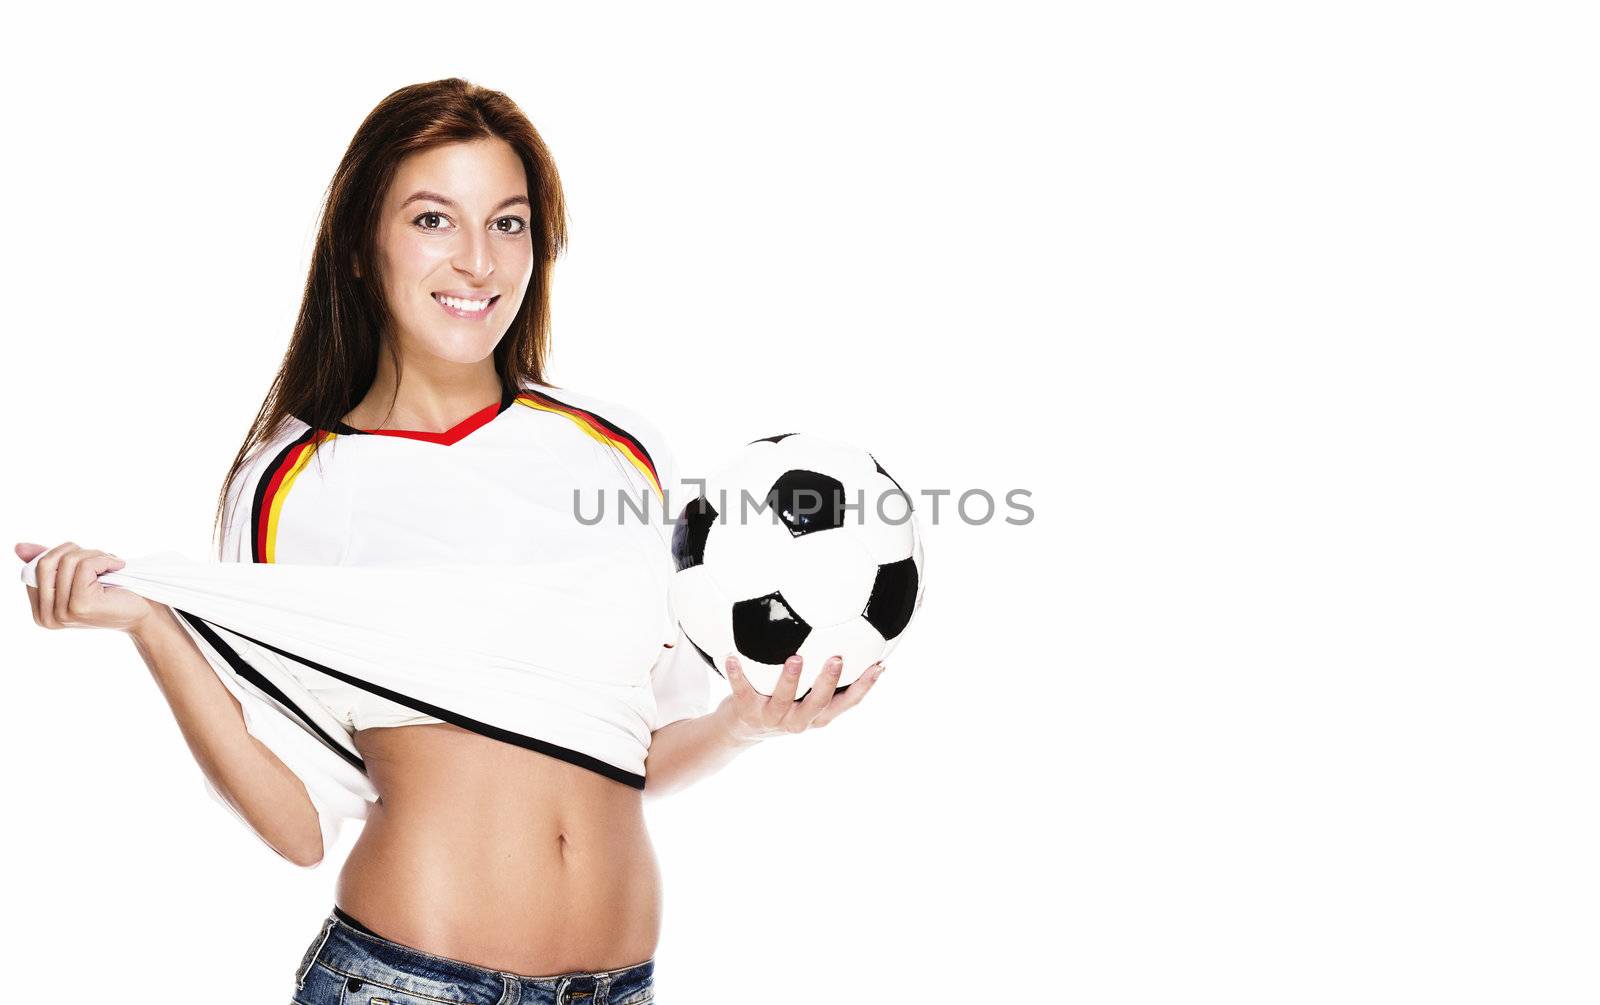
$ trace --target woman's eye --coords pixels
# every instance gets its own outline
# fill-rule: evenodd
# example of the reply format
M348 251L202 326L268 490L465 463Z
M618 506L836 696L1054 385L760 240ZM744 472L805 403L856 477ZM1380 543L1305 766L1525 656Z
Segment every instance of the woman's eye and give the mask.
M442 220L446 219L443 214L435 212L427 212L418 216L412 223L421 225L424 230L437 230L442 228L438 226L429 226L423 223L423 221L432 220Z
M526 221L519 217L513 216L504 217L497 221L497 225L508 223L515 224L515 229L510 229L500 228L502 233L511 234L521 234L527 229L527 225Z

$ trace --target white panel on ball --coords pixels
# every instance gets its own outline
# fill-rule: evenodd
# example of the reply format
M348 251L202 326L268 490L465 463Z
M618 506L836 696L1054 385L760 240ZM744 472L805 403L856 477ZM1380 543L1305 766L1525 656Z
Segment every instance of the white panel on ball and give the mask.
M713 523L705 546L704 563L715 583L730 601L735 602L765 595L779 589L787 563L786 557L795 544L788 530L765 515L752 517L749 523Z
M804 693L831 656L840 655L844 661L839 684L844 685L854 682L867 667L881 658L886 647L884 638L864 619L857 618L828 628L813 630L800 648L803 665L802 679L797 694Z
M859 620L870 596L878 565L857 540L853 527L848 526L807 534L794 539L779 556L783 566L777 586L794 611L814 629L834 625L852 618Z
M759 441L740 449L729 463L708 475L705 480L704 496L719 513L719 526L736 524L742 520L770 522L773 518L767 511L758 511L764 500L765 493L780 476L791 467L779 449L781 444ZM747 503L743 500L741 490L748 491L755 501Z
M697 566L677 572L672 578L669 596L674 615L687 636L709 656L719 674L723 672L722 662L725 656L734 650L732 627L729 615L732 603L717 587L704 566Z
M858 514L852 513L846 523L846 528L855 533L865 549L879 565L901 560L911 555L912 547L914 515L909 515L909 501L890 479L874 471L858 483L863 488L862 511ZM855 503L854 486L850 486L851 502Z

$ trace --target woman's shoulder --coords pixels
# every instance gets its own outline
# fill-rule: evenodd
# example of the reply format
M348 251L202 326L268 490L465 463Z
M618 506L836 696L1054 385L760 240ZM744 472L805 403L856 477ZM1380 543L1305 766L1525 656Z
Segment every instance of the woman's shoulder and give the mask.
M321 557L326 550L327 509L336 496L328 488L324 463L331 461L330 443L341 437L313 428L298 418L286 416L277 427L252 447L230 479L226 491L223 528L223 560L270 562Z
M315 429L295 416L285 415L276 428L259 439L247 453L236 475L236 479L251 484L257 484L281 471L284 466L298 464L309 458L314 448L341 437L323 430Z
M569 412L572 417L589 423L608 433L636 442L652 455L670 453L669 445L659 426L645 410L612 397L578 389L525 383L522 393L533 399L535 404Z

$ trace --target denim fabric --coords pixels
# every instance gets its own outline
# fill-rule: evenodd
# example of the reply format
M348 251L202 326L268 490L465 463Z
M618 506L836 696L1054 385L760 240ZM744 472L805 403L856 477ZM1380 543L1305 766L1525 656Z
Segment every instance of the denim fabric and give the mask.
M294 1005L553 1005L645 1005L654 1001L654 958L622 969L532 977L494 970L424 952L382 938L336 907L323 923L294 973Z

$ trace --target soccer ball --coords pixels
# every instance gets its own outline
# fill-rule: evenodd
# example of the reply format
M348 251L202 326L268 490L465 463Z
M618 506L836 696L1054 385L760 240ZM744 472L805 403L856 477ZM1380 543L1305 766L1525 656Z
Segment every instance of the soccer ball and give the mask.
M892 651L921 604L923 593L923 552L911 498L867 450L795 432L752 441L706 481L704 491L679 512L671 539L676 568L671 587L672 608L686 639L720 675L722 658L735 651L751 684L763 694L772 694L787 658L798 651L804 662L796 697L803 698L831 655L844 658L838 691Z

